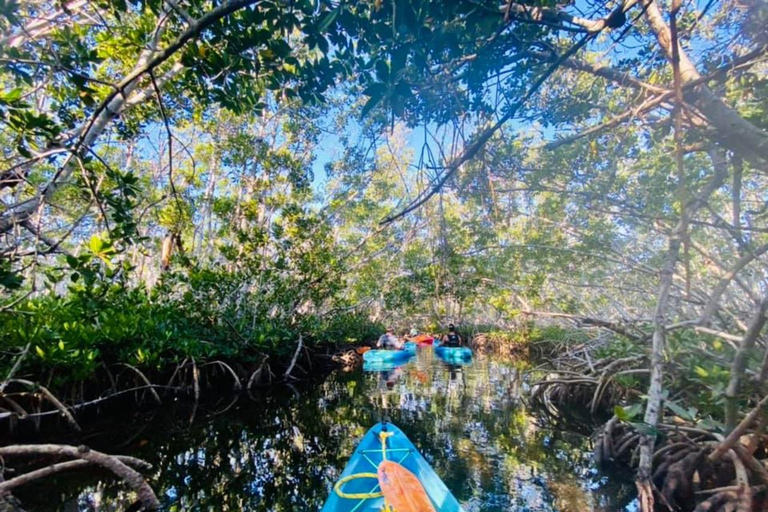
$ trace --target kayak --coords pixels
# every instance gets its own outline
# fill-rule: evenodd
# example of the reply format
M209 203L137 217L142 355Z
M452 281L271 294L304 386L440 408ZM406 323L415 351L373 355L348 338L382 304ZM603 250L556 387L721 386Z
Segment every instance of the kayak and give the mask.
M366 351L363 355L364 363L388 363L405 362L416 354L416 343L408 342L402 350L384 350L378 349Z
M435 339L434 337L425 334L421 334L416 336L412 338L414 342L421 344L432 345Z
M322 512L381 512L386 502L398 512L462 512L461 506L432 468L400 429L389 423L379 423L370 429L363 437L325 503Z
M434 350L436 356L445 361L451 363L463 363L472 362L473 354L472 350L466 347L447 347L439 345L436 345Z

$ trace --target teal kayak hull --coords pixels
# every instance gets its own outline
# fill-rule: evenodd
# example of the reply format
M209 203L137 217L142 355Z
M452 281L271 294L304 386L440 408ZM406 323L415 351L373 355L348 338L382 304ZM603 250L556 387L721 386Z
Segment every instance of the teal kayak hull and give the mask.
M407 361L416 354L417 346L415 343L410 342L405 344L405 348L402 350L370 350L364 353L363 356L364 363L382 363L398 363Z
M400 429L390 423L379 423L370 429L362 439L346 466L340 478L359 473L376 473L379 464L382 460L382 447L379 435L384 428L393 435L387 438L386 456L388 460L392 460L399 463L418 477L430 499L438 512L463 512L460 504L415 447ZM384 504L384 498L349 499L340 498L333 488L321 512L380 512ZM372 478L353 479L343 485L342 491L347 494L372 493L379 491L378 482Z
M435 355L442 360L448 362L463 363L472 362L473 354L472 350L466 347L449 347L437 346L435 349Z

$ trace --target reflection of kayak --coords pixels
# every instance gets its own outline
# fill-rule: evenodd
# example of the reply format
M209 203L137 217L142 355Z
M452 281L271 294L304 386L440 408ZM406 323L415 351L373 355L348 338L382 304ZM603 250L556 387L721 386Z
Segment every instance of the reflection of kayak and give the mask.
M418 344L423 344L432 345L434 341L434 337L425 334L421 334L416 336L412 338L413 342L420 343Z
M408 363L408 359L402 359L404 360L388 361L363 361L363 370L369 372L386 372L394 370L401 367L407 363Z
M404 350L369 350L363 354L364 363L390 363L406 361L416 354L416 344L410 342L405 344Z
M466 347L446 347L438 345L435 348L435 355L446 362L455 363L464 363L471 362L473 355L472 350Z
M459 503L401 430L391 424L379 423L369 430L360 442L323 507L322 512L380 512L386 502L398 512L426 512L432 510L439 512L462 512Z

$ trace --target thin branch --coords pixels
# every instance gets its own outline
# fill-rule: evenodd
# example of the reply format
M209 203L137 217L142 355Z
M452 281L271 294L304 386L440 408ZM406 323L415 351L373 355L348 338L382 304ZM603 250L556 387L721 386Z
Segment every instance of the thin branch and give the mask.
M149 74L152 85L154 89L161 114L167 135L168 143L168 152L169 182L172 194L175 200L181 221L184 217L183 211L179 197L175 187L173 176L173 136L162 98L160 90L158 86L153 72L150 69Z
M507 111L496 123L482 131L466 149L449 163L441 178L424 194L398 213L388 216L379 223L383 225L389 224L417 209L440 191L445 184L458 170L463 164L475 156L485 145L490 138L508 121L514 116L517 112L538 90L549 77L557 70L561 63L577 53L595 35L587 34L556 61L551 64L529 89L523 98L510 107Z

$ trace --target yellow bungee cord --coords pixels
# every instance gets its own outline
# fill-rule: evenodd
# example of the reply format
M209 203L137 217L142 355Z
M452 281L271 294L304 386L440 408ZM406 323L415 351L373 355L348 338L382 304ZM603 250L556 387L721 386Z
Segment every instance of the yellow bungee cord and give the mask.
M349 499L363 499L378 498L383 496L383 492L355 493L346 493L342 491L342 486L348 482L356 479L369 478L378 479L377 473L364 472L350 475L342 478L334 485L334 490L340 498ZM386 461L386 439L392 436L393 432L387 432L383 431L379 433L379 438L382 444L382 459ZM394 510L386 503L382 512L394 512Z

